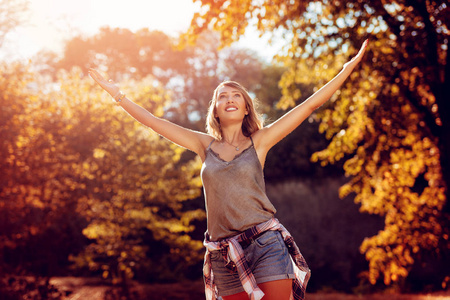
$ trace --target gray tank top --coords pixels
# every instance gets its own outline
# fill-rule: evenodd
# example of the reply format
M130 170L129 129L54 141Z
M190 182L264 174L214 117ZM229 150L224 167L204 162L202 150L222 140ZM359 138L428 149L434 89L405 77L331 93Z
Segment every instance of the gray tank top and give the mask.
M207 218L207 230L211 241L215 241L238 234L253 226L266 221L273 217L276 212L275 208L266 195L264 177L262 167L258 159L252 140L252 145L240 153L232 160L228 162L220 158L220 156L211 149L211 143L206 150L206 156L201 171L201 176L205 195Z

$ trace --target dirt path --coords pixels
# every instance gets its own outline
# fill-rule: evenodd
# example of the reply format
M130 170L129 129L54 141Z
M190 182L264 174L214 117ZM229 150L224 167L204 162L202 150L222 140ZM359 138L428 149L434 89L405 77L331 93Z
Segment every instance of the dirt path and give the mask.
M50 280L50 284L52 284L67 296L63 299L72 300L81 300L85 299L96 300L101 300L105 299L105 294L107 290L111 288L111 286L109 286L103 281L99 279L95 278L66 277L55 277Z
M384 294L362 295L356 295L338 294L335 293L331 294L307 294L306 300L450 300L450 293L444 294L417 295L399 294Z
M135 295L139 295L132 300L150 300L154 299L163 300L204 300L203 281L198 281L168 284L143 284L135 285L132 289ZM95 278L60 277L50 279L50 283L54 285L66 294L65 300L106 300L104 299L114 300L119 298L111 298L111 290L113 287L103 280ZM334 293L320 294L307 294L306 300L450 300L450 291L446 292L418 295L392 294L352 295Z

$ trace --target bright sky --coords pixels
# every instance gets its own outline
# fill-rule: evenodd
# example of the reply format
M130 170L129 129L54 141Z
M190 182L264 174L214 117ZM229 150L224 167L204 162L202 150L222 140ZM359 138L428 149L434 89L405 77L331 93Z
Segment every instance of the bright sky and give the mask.
M192 0L65 0L29 0L30 10L26 19L26 25L7 36L7 40L0 50L0 58L19 59L28 58L40 50L45 49L57 52L61 50L64 41L78 34L82 34L88 36L95 35L102 26L128 28L133 31L146 27L152 30L160 30L170 35L175 36L187 29L194 12L200 8L199 4L194 4ZM267 49L267 40L258 39L255 34L253 37L247 37L241 44L246 47L250 47L254 49Z
M103 26L128 28L132 31L146 27L152 30L160 30L170 35L176 35L188 27L193 14L200 7L189 0L120 0L29 0L30 10L26 19L26 25L21 27L8 37L7 50L8 54L20 57L26 57L44 48L55 51L59 50L63 41L70 38L79 33L87 35L93 35L97 33L99 28Z

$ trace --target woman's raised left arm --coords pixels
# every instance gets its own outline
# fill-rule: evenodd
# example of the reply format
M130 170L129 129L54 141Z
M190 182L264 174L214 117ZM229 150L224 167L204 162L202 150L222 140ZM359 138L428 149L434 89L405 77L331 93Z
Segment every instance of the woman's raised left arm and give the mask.
M330 81L302 103L292 109L276 121L273 123L256 132L253 137L255 143L261 151L266 153L277 143L296 128L318 108L331 98L332 95L338 90L361 60L365 52L368 43L367 39L363 44L357 55L344 65L342 70Z

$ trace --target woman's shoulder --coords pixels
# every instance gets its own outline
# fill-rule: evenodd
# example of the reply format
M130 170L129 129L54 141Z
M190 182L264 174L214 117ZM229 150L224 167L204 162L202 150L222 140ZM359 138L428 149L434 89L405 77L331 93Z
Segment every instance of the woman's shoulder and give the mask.
M255 147L256 148L257 148L262 144L263 144L265 132L266 130L264 126L263 128L256 130L258 131L253 132L251 136L250 136L252 140Z
M209 147L215 140L215 138L208 134L204 134L204 136L202 138L202 144L204 145L205 149Z
M200 136L201 150L197 152L203 162L205 160L206 156L206 152L207 150L215 140L216 139L208 134L204 133Z

